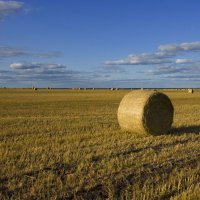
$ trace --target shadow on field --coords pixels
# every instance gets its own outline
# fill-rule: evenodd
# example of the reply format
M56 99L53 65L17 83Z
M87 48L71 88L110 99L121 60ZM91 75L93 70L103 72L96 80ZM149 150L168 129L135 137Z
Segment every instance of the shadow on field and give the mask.
M124 191L126 191L130 186L135 184L133 183L137 183L142 188L146 181L146 177L157 177L158 175L163 178L166 182L170 176L171 172L176 168L182 169L187 168L193 169L197 167L200 159L199 155L198 155L194 158L180 159L176 160L170 159L160 165L155 165L155 163L144 163L142 167L144 168L144 170L139 172L139 173L134 172L134 171L128 174L123 173L122 177L122 172L114 174L111 176L105 178L110 181L110 185L107 184L104 180L99 179L99 182L95 185L88 189L82 188L77 191L71 195L69 195L67 199L71 199L70 200L75 198L80 199L84 199L88 200L93 199L108 199L109 197L109 192L111 188L113 195L113 199L121 199L122 196L123 198ZM154 198L157 199L168 199L172 196L178 193L177 192L172 190L161 195L160 198ZM183 190L187 188L186 184L183 188ZM109 185L111 187L108 189ZM197 182L194 183L197 184Z
M7 185L13 180L17 179L18 180L23 179L25 176L27 180L29 179L30 181L26 182L33 184L37 179L40 173L49 172L60 177L61 182L62 181L64 181L67 175L72 174L75 172L76 168L76 164L75 162L70 164L64 163L55 163L51 166L42 168L42 169L37 170L33 171L30 171L16 175L9 177L0 177L0 194L2 194L5 199L9 199L13 198L15 194L22 193L23 188L19 187L13 188L15 189L10 189Z
M176 135L179 134L189 133L200 134L200 125L194 125L190 126L183 126L175 128L171 128L173 129L170 131L170 134Z

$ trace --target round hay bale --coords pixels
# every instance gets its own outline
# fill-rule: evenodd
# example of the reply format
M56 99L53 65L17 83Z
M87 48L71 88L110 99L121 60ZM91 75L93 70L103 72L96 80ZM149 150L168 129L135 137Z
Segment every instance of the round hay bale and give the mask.
M194 92L193 89L188 89L188 93L192 93L191 94Z
M173 117L174 109L172 104L169 98L164 94L160 92L149 91L145 91L137 90L138 91L133 91L124 96L119 106L118 111L118 120L119 124L122 129L138 133L142 133L154 135L159 135L163 133L167 133L170 129L173 121Z

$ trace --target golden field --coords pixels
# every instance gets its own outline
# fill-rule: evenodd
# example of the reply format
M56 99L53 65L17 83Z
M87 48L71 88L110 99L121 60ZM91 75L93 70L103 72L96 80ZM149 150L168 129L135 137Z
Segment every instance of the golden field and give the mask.
M68 90L40 90L35 91L28 89L0 89L0 199L120 199L153 200L166 199L176 200L187 199L200 199L200 91L195 91L193 95L183 91L162 91L170 97L175 109L173 127L170 133L160 136L149 136L121 131L117 119L117 110L121 100L128 90L111 91L107 90L86 90L82 91Z

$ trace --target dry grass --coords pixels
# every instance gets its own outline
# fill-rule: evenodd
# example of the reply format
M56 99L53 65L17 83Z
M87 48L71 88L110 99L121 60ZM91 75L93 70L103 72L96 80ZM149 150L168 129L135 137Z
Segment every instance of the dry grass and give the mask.
M117 111L119 103L124 95L130 91L119 90L115 92L109 91L76 90L70 91L40 90L36 92L32 90L17 90L1 89L0 94L0 183L0 199L107 199L156 199L199 199L200 165L200 92L196 91L192 96L184 91L165 92L171 98L175 108L174 125L170 135L156 136L149 136L137 135L127 132L121 132L117 120Z

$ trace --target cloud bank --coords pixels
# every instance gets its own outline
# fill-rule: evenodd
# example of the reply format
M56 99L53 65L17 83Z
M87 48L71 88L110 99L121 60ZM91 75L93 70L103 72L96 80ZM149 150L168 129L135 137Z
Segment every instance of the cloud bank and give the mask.
M49 58L58 57L62 56L62 53L59 51L46 52L34 51L30 49L22 47L6 46L0 46L0 58L4 59L7 58L25 57L30 57L45 58Z
M31 70L36 69L52 69L50 70L59 69L65 69L66 67L65 65L52 63L47 63L37 62L33 62L31 63L14 63L10 64L10 67L13 69L27 69Z
M200 60L195 59L200 52L200 41L195 41L197 42L174 44L170 44L160 45L157 51L152 53L131 54L126 58L117 60L105 61L106 66L109 71L109 67L116 68L120 67L124 67L124 65L135 66L133 67L142 66L146 66L150 69L143 68L143 71L135 72L146 75L150 79L155 81L159 79L163 79L163 84L166 80L169 81L186 81L183 83L192 84L198 84L200 81Z
M177 59L175 62L175 63L168 65L160 65L156 66L152 69L145 72L147 74L156 75L160 75L164 76L168 74L185 74L183 75L188 76L194 74L200 73L200 61L196 60L186 59Z
M119 60L113 61L106 61L105 64L108 65L144 65L155 64L168 63L172 62L167 58L169 58L172 56L168 53L162 52L158 52L154 53L151 54L149 53L145 53L138 55L129 55L127 58Z
M0 21L1 21L6 17L13 14L17 13L22 10L24 9L24 4L23 2L15 1L0 1Z
M10 63L10 70L0 70L0 83L3 87L4 84L13 86L13 85L21 85L31 87L32 84L36 85L39 87L43 86L64 87L88 87L88 83L95 85L95 83L105 80L105 74L100 74L95 71L92 72L80 71L68 69L66 65L56 63L34 62L27 63L25 62Z
M29 52L23 48L19 47L4 46L0 46L0 58L5 58L16 57L25 56L29 55Z
M96 88L100 85L103 87L124 87L130 85L130 87L154 87L158 85L161 87L167 87L176 85L177 86L183 87L185 83L187 86L191 87L192 85L199 86L200 78L200 60L193 59L197 57L195 53L200 53L200 42L191 42L193 43L170 44L160 46L157 52L150 53L134 54L128 56L127 58L113 61L106 61L106 65L100 67L92 71L81 71L68 69L66 65L48 61L49 62L13 62L9 65L11 70L0 70L0 81L1 85L15 83L23 85L27 84L31 82L38 83L40 86L45 85L50 85L66 87L87 87L91 85ZM5 46L0 46L0 57L9 60L17 58L25 58L29 57L44 58L50 58L54 56L60 56L60 52L34 52L25 48ZM123 65L136 66L134 67L144 65L143 71L135 72L133 67L134 73L140 73L138 75L131 73ZM187 52L189 55L184 56Z
M171 44L161 45L159 46L159 50L163 52L175 52L177 53L181 52L194 51L192 52L200 51L200 42L198 41L194 42L188 43L175 44Z
M185 43L177 44L171 44L161 45L158 47L158 51L154 53L130 54L127 58L111 61L105 61L105 64L108 65L156 65L168 63L173 63L174 61L173 59L177 56L184 52L184 53L193 52L200 52L200 41L196 41L198 42ZM177 63L183 62L187 62L190 60L182 59L177 59Z

